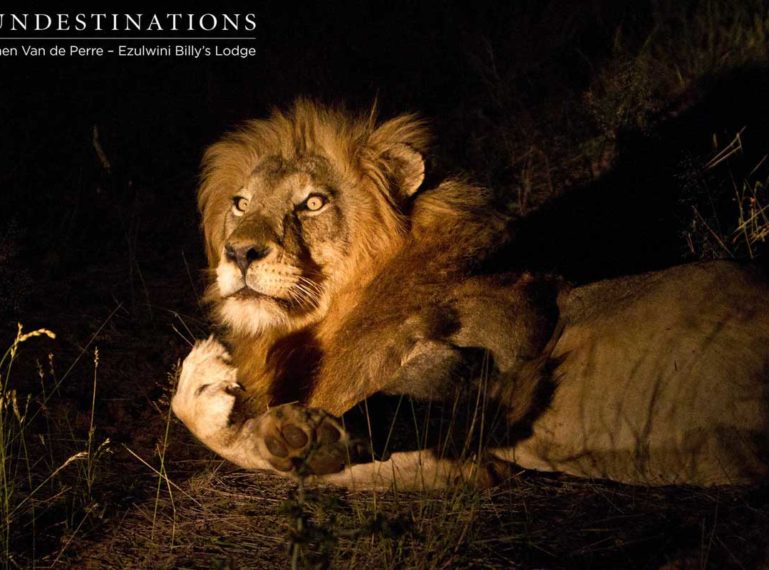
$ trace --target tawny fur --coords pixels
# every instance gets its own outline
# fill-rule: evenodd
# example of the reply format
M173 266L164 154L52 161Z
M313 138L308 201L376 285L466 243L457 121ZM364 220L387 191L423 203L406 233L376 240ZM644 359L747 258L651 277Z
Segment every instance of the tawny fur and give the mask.
M225 379L209 384L203 363L205 350L217 354L224 349L196 347L173 407L177 414L212 449L242 466L262 468L277 465L256 451L255 437L274 428L274 407L294 401L338 416L377 393L402 394L434 402L475 390L501 410L514 435L489 454L523 466L636 483L688 483L705 485L754 481L767 475L766 453L769 424L769 288L764 277L731 264L703 264L571 289L556 278L498 267L500 247L512 239L510 220L495 207L489 192L459 180L448 180L431 189L421 189L428 134L422 122L410 114L380 124L373 113L360 117L300 99L288 112L275 111L269 119L252 121L214 145L205 154L199 200L209 262L222 283L259 283L276 276L264 290L240 298L213 281L208 293L231 353L226 363L213 359L212 373ZM382 478L381 465L404 466L420 463L422 456L394 454L389 463L354 466L326 480L342 482L357 474L374 485L421 480L424 486L442 486L459 473L479 472L473 465L426 455L436 480L428 485L410 471ZM226 248L250 242L270 253L241 269ZM317 191L327 201L317 216L296 204ZM243 212L232 210L240 192L250 204ZM480 376L472 362L490 365ZM217 403L207 407L199 394Z
M408 188L420 182L424 167L409 164L401 149L424 152L429 138L423 123L409 114L378 125L373 114L362 118L301 100L288 112L277 111L267 120L252 121L209 148L205 156L199 198L208 255L212 270L220 263L225 234L225 219L234 191L246 185L255 167L265 156L277 156L289 163L307 156L325 157L339 176L340 191L355 192L358 203L365 197L369 203L355 211L355 234L346 246L345 259L333 277L334 285L320 311L288 323L277 321L257 335L231 326L228 339L241 382L247 387L255 413L286 400L299 399L338 415L381 388L385 378L399 362L362 363L357 353L373 353L376 347L359 346L351 350L350 336L359 337L355 327L366 326L373 295L398 296L390 299L377 298L380 330L386 320L400 326L399 320L408 316L400 297L405 293L413 298L417 290L402 291L402 283L418 273L444 276L422 290L421 296L440 294L446 282L458 283L469 274L468 266L479 263L495 246L505 240L508 219L492 210L488 192L460 181L449 181L410 200ZM208 294L220 314L223 304L215 281ZM389 285L368 288L373 280L386 279ZM371 342L380 344L387 334L382 329ZM461 249L444 247L448 240L463 244ZM546 334L533 329L537 346ZM529 306L522 314L535 315L537 309ZM522 338L521 350L529 342ZM473 287L472 281L459 288Z

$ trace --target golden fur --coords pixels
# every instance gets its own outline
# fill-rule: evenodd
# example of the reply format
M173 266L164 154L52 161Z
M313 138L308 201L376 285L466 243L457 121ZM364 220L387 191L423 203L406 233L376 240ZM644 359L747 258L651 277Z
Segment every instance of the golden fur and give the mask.
M753 481L766 475L766 444L769 431L769 289L763 276L729 263L698 264L569 290L559 279L499 268L499 247L512 239L510 221L494 205L489 192L454 179L421 190L428 134L421 120L409 114L379 124L373 113L360 117L300 99L289 111L275 111L269 119L251 121L209 148L204 158L199 200L212 281L208 292L228 350L212 339L196 346L185 363L173 410L206 445L243 467L295 470L295 462L307 460L312 472L344 485L361 478L370 485L442 486L461 476L492 480L482 461L471 465L430 455L395 454L386 462L342 468L355 438L335 419L376 394L406 395L425 402L481 398L487 418L501 409L505 432L480 459L513 461L523 466L636 483L712 484ZM434 480L412 473L415 464L432 470ZM305 456L320 447L320 459Z
M288 160L309 154L327 157L347 184L363 184L374 203L371 211L365 212L361 223L376 223L377 233L366 236L368 241L356 244L355 257L396 245L406 229L406 220L393 207L395 199L390 193L390 181L399 176L392 161L387 160L389 154L400 145L407 145L417 152L424 152L430 138L423 122L409 114L377 126L375 112L364 119L330 108L319 106L307 100L298 100L289 112L275 110L269 120L252 120L208 148L203 158L202 181L198 195L198 205L202 213L207 255L211 266L217 266L224 237L221 232L224 226L222 201L229 203L230 192L243 186L260 159L267 155L278 155Z
M267 157L278 157L287 164L297 163L309 156L328 160L340 191L351 195L345 222L350 225L349 238L345 240L343 251L328 255L330 269L314 290L318 292L313 311L284 315L270 315L270 321L256 329L250 326L255 319L247 304L241 302L235 311L229 310L229 299L221 299L219 282L213 281L208 294L219 320L229 327L228 341L242 380L259 410L294 397L339 414L371 393L347 393L339 388L338 379L349 372L341 362L349 354L338 336L362 302L362 296L375 276L416 271L425 263L426 254L436 271L461 269L461 260L453 259L459 251L443 247L448 238L465 244L460 257L471 258L501 239L506 229L506 220L489 208L489 193L458 181L449 181L413 200L411 196L423 180L424 167L421 155L430 139L423 122L411 114L378 124L373 113L362 118L300 99L288 112L275 111L269 120L254 120L210 147L205 155L199 199L209 264L214 271L221 266L227 214L233 193L247 185L257 165ZM303 370L296 370L297 355L302 355Z

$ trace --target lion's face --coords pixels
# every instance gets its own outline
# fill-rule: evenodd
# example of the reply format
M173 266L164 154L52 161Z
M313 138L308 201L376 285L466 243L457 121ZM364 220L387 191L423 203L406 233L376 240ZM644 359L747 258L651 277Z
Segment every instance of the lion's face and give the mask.
M357 133L343 145L338 144L340 130L351 135L352 125L339 124L340 116L322 115L316 107L306 104L295 109L292 116L251 123L250 129L214 145L206 159L206 177L200 196L210 257L216 276L210 295L215 299L219 319L240 333L258 334L270 329L294 330L322 319L341 289L365 284L371 265L399 244L405 229L400 205L407 196L404 172L417 173L418 181L409 180L414 190L421 181L423 169L420 156L400 141L392 144L377 143L376 131ZM296 124L309 121L315 138L296 140ZM273 136L284 119L289 127L280 137L265 144L265 135L260 129L271 128ZM325 129L333 132L331 148L318 143ZM409 160L420 162L415 167Z
M339 277L347 274L347 265L350 261L352 236L367 230L360 220L370 220L378 205L360 185L346 183L323 156L305 156L289 161L277 156L269 156L260 161L242 188L233 191L225 218L225 239L216 271L218 291L223 301L222 314L230 324L260 329L292 321L320 318L328 307L330 294L339 286Z

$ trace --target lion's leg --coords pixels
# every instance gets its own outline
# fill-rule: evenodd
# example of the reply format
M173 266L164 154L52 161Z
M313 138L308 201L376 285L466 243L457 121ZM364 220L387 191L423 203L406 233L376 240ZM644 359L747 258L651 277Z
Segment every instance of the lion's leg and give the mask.
M484 350L454 346L449 343L425 339L409 345L408 353L397 355L398 367L390 374L381 374L385 366L378 370L357 366L355 362L333 358L324 368L314 387L307 405L332 411L344 417L345 427L369 448L369 462L353 464L341 472L323 479L327 482L358 488L377 488L425 489L450 487L459 482L483 487L503 476L501 467L492 468L485 453L477 453L493 440L504 439L507 435L506 413L487 392L492 379L480 382L476 379L483 374L497 378L488 368L489 357ZM339 387L342 380L356 387L364 386L363 397L351 398L346 393L340 398ZM361 372L373 374L371 378L359 378Z
M335 415L340 416L377 393L408 396L421 401L433 400L438 401L444 400L448 394L464 384L463 380L472 375L472 371L480 366L483 360L483 351L460 348L445 342L424 339L410 344L407 351L399 353L388 344L379 344L374 350L381 350L383 354L373 354L370 346L355 347L354 351L330 350L318 375L314 380L312 392L307 401L307 406L323 409ZM361 359L383 363L380 367L361 366Z
M177 390L172 401L173 411L199 440L224 458L245 468L270 469L298 474L319 475L340 471L348 463L350 438L340 423L330 415L318 409L309 409L297 404L287 404L273 408L262 414L250 417L237 408L248 408L238 405L248 396L237 380L237 370L229 364L229 356L225 348L212 338L196 344L184 362Z
M510 464L489 457L462 459L440 456L431 449L393 452L383 461L374 460L365 438L353 440L339 421L321 410L303 407L297 404L286 404L272 409L267 413L253 420L260 452L275 470L305 477L309 481L340 486L353 490L428 490L452 488L462 484L485 488L510 475Z
M344 487L353 490L376 490L385 491L391 489L406 491L424 491L456 488L463 485L478 488L487 488L512 476L514 467L510 463L489 458L461 460L438 457L431 449L393 453L386 461L373 461L347 466L343 471L325 476L321 480L325 483Z
M265 413L249 417L238 410L241 399L247 396L238 381L236 369L230 365L226 349L212 338L198 343L184 361L178 388L172 402L173 411L202 442L224 458L244 468L275 470L284 473L304 476L313 480L354 489L380 489L397 488L408 490L446 488L460 483L486 487L499 476L500 467L492 465L488 460L443 458L428 450L394 452L384 461L373 461L365 438L355 442L340 421L322 410L291 403L272 408Z

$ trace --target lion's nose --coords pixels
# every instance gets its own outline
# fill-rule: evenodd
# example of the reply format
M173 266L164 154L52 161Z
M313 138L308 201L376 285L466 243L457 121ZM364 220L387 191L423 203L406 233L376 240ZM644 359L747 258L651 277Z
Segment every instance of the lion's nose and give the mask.
M225 254L227 258L238 266L244 275L249 267L253 262L263 259L271 252L271 246L251 243L245 244L229 243L225 245Z

